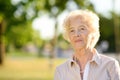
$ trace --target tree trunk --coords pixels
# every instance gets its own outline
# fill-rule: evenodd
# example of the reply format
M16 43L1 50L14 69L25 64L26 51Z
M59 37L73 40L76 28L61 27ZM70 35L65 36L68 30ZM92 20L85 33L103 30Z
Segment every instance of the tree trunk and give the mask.
M4 64L3 63L4 58L5 48L3 39L4 35L4 31L3 22L1 20L0 25L0 65Z
M114 26L115 38L116 50L117 54L118 53L120 52L120 45L119 43L120 39L119 41L120 37L119 39L120 35L119 31L120 33L119 28L119 20L115 14L114 16Z
M114 25L114 29L115 41L115 45L116 53L119 54L120 52L120 31L119 18L115 12L115 1L113 0L113 15Z
M58 32L57 28L58 30L58 25L57 27L58 23L56 17L55 18L55 30L53 39L50 41L51 47L52 47L50 53L50 68L53 68L54 64L54 60L53 60L55 57L56 54L55 51L56 53L57 43Z

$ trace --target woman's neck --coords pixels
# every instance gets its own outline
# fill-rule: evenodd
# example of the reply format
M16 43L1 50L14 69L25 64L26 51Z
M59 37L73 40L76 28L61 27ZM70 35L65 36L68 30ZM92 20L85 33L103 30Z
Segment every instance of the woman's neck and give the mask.
M83 57L89 55L87 54L93 53L93 49L88 48L84 49L86 48L82 49L75 49L75 55L80 56L78 57Z
M80 73L81 77L83 77L83 73L84 73L85 66L89 60L91 60L94 54L94 49L83 49L79 50L75 50L75 54L73 56L73 61L74 59L79 66L80 68Z

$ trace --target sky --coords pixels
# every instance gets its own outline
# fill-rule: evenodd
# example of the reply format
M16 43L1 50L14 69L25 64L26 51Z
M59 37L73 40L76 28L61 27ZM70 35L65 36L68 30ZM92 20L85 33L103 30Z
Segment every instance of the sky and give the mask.
M49 18L47 14L46 14L42 16L37 18L33 21L33 27L34 29L39 31L41 33L39 34L42 39L49 39L53 38L54 34L54 25L55 23L53 19ZM103 14L105 17L109 17L110 16L109 11L112 11L113 9L113 1L115 1L115 12L118 14L120 14L120 4L119 6L120 0L90 0L93 4L95 6L95 10L99 13ZM59 14L58 20L59 24L58 22L58 28L60 34L63 30L62 26L63 22L63 21L65 17L68 13L69 12L65 11L60 15Z
M48 15L47 14L41 17L36 18L33 22L33 28L41 33L38 35L42 36L40 37L44 39L48 38L52 38L52 37L54 33L54 25L55 23L53 19L49 19Z

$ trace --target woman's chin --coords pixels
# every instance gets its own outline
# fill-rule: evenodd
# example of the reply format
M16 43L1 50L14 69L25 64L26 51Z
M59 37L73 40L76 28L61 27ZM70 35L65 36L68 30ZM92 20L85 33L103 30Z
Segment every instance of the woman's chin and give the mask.
M73 48L75 48L75 50L79 50L85 48L85 47L81 45L77 45Z

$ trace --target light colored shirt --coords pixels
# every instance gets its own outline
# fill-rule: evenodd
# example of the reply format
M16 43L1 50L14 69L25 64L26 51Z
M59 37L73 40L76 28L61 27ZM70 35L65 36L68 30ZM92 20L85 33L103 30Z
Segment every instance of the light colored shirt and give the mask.
M83 80L120 80L120 67L118 61L110 57L104 56L106 55L99 54L96 52L97 53L93 56L92 60L87 63L85 67L85 71L83 75ZM70 59L68 60L64 63L57 67L56 68L54 79L55 80L82 80L80 74L80 68L76 62L72 59Z
M89 69L90 63L91 62L88 62L85 67L85 69L83 75L83 80L87 80L88 76Z

